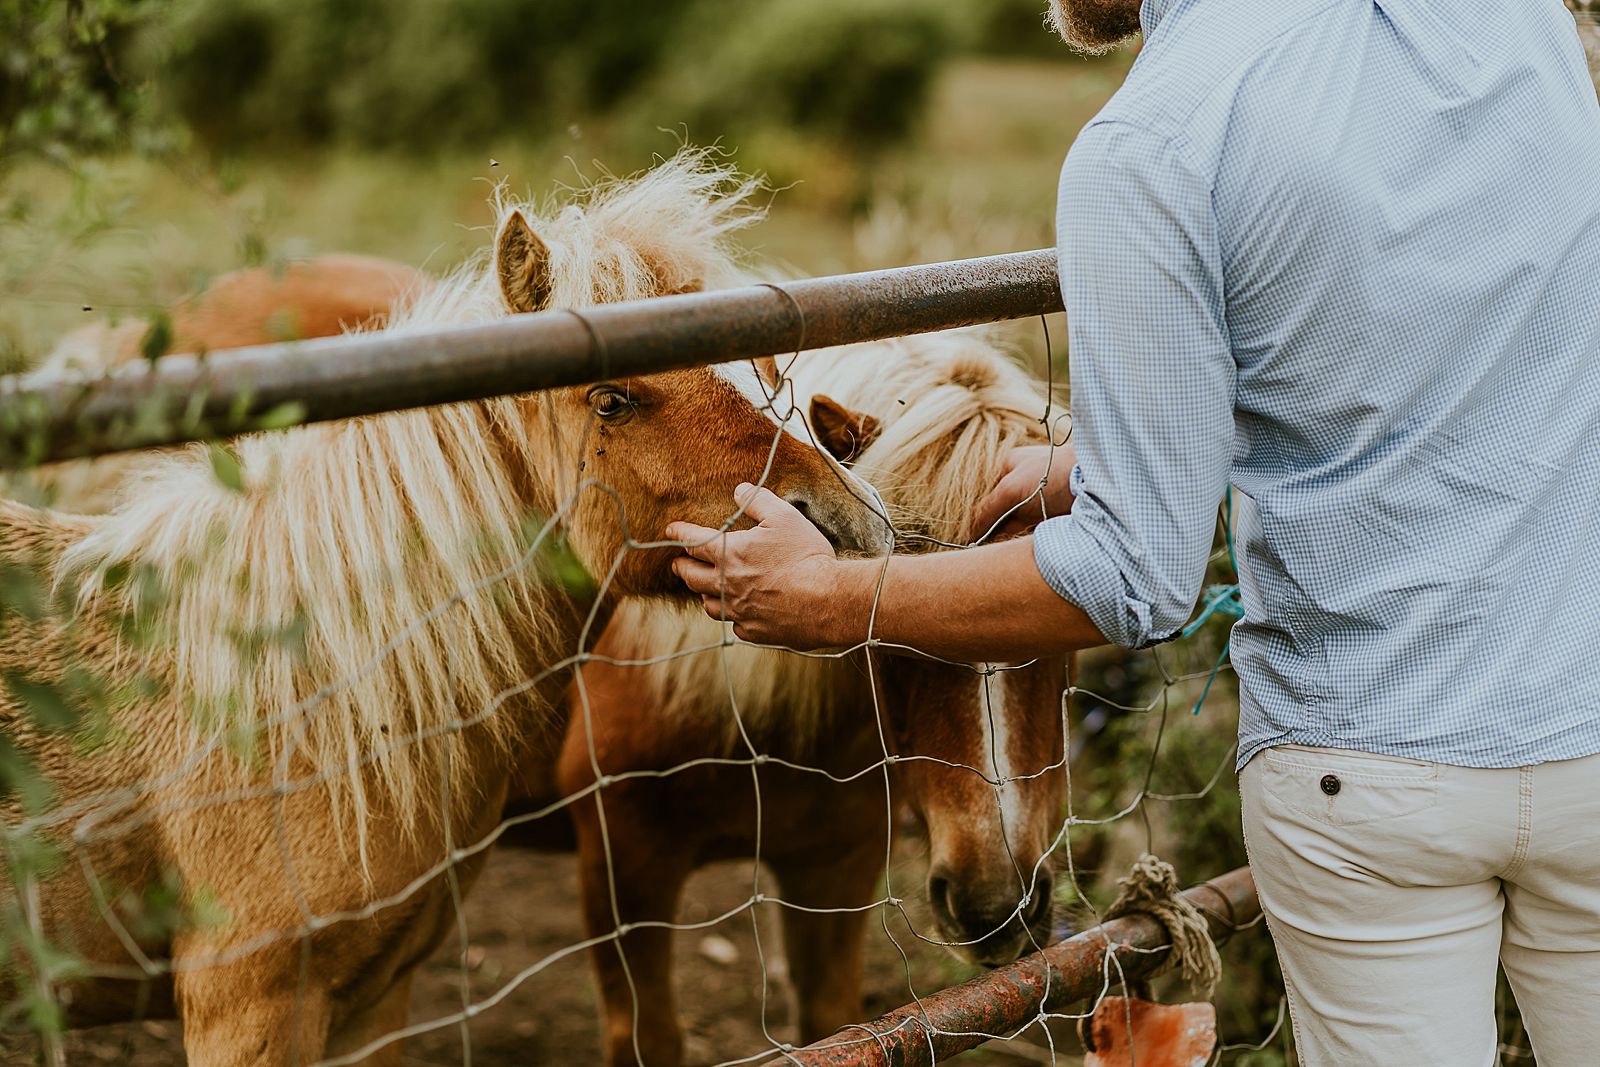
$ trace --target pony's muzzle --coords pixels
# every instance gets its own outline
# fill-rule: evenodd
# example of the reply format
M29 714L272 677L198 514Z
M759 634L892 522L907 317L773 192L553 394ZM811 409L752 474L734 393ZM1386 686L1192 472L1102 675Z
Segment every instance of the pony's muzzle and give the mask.
M1052 878L1041 870L1029 892L1014 884L1002 892L997 886L980 886L953 879L938 869L930 873L927 887L928 899L938 922L961 956L990 968L1008 963L1025 953L1044 946L1050 940L1053 911Z
M837 551L843 554L877 557L888 553L892 543L891 531L882 499L874 488L854 476L848 476L848 481L841 485L838 492L819 495L806 490L797 490L783 494L783 498L818 528Z

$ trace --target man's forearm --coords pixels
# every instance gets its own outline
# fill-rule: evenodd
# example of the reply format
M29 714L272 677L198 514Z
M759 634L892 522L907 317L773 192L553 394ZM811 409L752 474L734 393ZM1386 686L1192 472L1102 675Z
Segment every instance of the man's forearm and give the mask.
M1041 577L1033 560L1031 536L990 546L915 556L894 556L887 560L852 560L839 562L836 583L826 610L834 644L854 644L868 637L868 619L877 605L871 634L883 642L906 646L950 660L1010 662L1102 645L1106 641L1083 610L1061 598Z

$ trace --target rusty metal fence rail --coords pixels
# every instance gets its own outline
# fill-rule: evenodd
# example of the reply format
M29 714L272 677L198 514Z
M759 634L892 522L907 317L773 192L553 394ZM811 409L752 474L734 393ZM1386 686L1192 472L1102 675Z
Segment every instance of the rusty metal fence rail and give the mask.
M48 379L15 376L0 380L0 468L178 443L256 428L262 418L293 404L295 422L316 422L583 383L611 378L1036 316L1062 310L1053 250L1033 251L568 310L513 316L487 324L418 333L357 335L215 352L202 357L173 356L99 377Z
M849 1027L820 1042L767 1061L762 1067L800 1064L809 1067L924 1067L977 1047L996 1037L1018 1033L1047 1014L1089 1001L1120 982L1148 976L1167 962L1168 935L1160 923L1146 914L1133 914L1098 926L969 981L920 998L869 1023ZM1261 919L1260 907L1249 868L1241 868L1187 890L1182 896L1208 917L1212 938L1219 943Z

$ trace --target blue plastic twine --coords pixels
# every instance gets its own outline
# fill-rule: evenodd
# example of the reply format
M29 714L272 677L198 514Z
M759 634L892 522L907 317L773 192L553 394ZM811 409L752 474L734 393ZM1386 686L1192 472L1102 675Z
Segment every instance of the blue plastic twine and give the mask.
M1213 585L1206 588L1204 595L1204 606L1199 614L1179 632L1185 638L1192 636L1214 615L1220 614L1235 618L1242 618L1244 614L1239 584L1234 583ZM1201 693L1191 711L1191 715L1198 715L1218 674L1228 657L1231 643L1225 642L1218 660L1209 673ZM1232 531L1232 510L1231 491L1224 490L1224 529L1230 566L1237 574Z

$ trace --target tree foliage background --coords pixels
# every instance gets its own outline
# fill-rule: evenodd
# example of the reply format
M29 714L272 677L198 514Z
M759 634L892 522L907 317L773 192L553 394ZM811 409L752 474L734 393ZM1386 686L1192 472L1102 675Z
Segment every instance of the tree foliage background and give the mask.
M23 155L37 155L65 165L83 153L135 147L151 149L151 94L143 80L124 76L120 56L160 6L138 0L0 0L0 166Z
M776 123L863 145L881 145L909 134L938 64L956 50L1036 52L1050 43L1039 29L1038 5L1024 0L770 0L451 0L2 0L0 15L0 157L35 154L63 162L84 151L169 148L183 131L213 150L303 150L331 142L426 153L509 131L531 137L565 127L579 116L660 114L694 127L700 140Z

